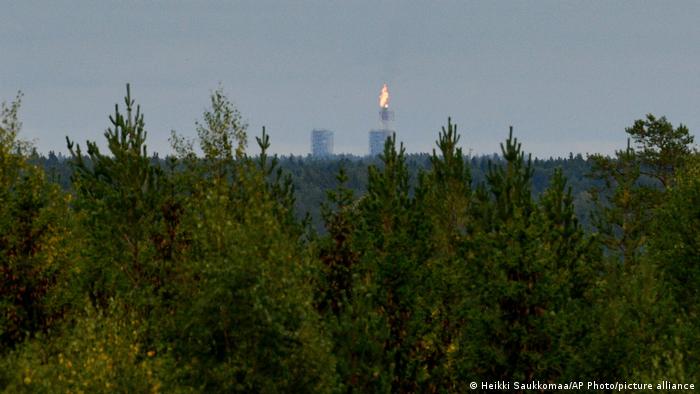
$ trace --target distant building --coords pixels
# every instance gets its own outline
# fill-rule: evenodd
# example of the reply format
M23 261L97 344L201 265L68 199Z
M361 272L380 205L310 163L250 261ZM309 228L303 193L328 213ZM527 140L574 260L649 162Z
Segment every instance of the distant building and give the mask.
M393 130L385 129L381 129L377 130L371 130L369 133L369 156L376 156L383 153L386 140L393 135Z
M313 129L311 136L311 149L313 157L327 157L333 155L333 132L329 130L321 129Z
M392 126L394 119L394 111L389 110L389 100L390 98L387 84L385 83L382 88L379 97L379 102L380 110L379 112L381 125L379 129L371 130L369 133L369 156L376 156L383 153L386 140L396 132Z

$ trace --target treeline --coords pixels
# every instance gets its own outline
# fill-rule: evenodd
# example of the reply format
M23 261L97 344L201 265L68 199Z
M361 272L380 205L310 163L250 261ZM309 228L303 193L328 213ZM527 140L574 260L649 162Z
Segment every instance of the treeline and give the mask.
M301 220L308 213L315 229L321 233L325 233L321 210L322 203L326 198L327 190L338 187L337 175L342 167L348 178L345 186L352 190L358 198L367 191L368 174L366 169L370 166L383 167L383 162L377 157L339 156L321 159L310 157L280 157L280 167L290 175L296 191L295 211ZM571 187L577 214L587 226L593 204L588 191L602 184L597 180L587 176L591 169L591 163L583 156L570 154L569 158L533 159L532 193L536 199L547 187L552 176L557 169L561 169ZM432 155L424 153L405 154L405 162L409 176L410 195L417 188L421 171L430 171L432 164ZM490 164L502 163L502 157L494 155L465 157L471 176L471 183L474 188L485 181Z
M471 381L507 381L698 382L700 251L700 161L688 129L649 115L626 130L632 142L613 157L572 158L578 175L585 169L588 188L577 192L587 200L591 231L585 231L576 212L575 196L560 168L539 172L511 131L497 160L467 158L458 147L459 133L450 119L439 134L433 155L408 157L394 138L388 140L380 160L370 164L355 160L315 163L294 158L281 161L268 154L270 140L264 129L253 154L248 153L246 125L221 91L215 92L192 141L174 133L171 140L176 155L160 160L147 153L144 117L128 90L124 104L110 118L105 153L92 141L82 145L68 139L70 188L61 188L57 171L47 170L18 135L20 98L1 106L0 141L0 388L13 392L466 392ZM321 235L295 209L295 183L301 188L315 178L318 189L330 187L319 209L325 230ZM326 177L331 166L339 166L335 181Z
M327 191L338 186L337 175L342 167L348 178L345 186L353 191L356 196L362 196L367 190L367 168L371 165L381 167L383 163L379 157L365 157L349 155L340 155L321 159L310 156L292 156L279 156L279 167L291 177L295 192L294 212L299 220L309 219L315 231L326 234L321 209L322 204L326 199ZM590 229L590 217L593 206L589 191L603 184L600 180L588 176L591 171L591 160L580 155L571 154L566 158L533 159L532 193L536 199L545 191L555 171L559 168L567 179L567 183L572 189L575 209L578 217L586 229ZM46 156L33 152L28 161L42 168L49 178L60 185L63 190L70 192L72 185L71 181L72 169L69 157L51 151ZM466 157L474 187L486 180L489 164L501 163L502 157L495 155ZM406 164L409 175L410 194L416 188L420 171L428 171L431 167L431 155L424 153L405 154ZM164 168L169 160L155 156L150 159Z

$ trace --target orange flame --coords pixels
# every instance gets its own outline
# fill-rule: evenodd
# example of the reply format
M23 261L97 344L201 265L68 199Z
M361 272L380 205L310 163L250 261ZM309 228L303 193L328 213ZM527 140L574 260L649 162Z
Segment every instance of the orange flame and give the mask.
M384 83L379 96L379 104L381 108L388 108L389 104L389 94L388 87L386 83Z

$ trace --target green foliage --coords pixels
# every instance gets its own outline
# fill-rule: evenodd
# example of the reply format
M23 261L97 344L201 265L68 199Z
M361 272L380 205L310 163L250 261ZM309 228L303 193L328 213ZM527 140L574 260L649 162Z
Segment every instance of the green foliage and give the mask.
M205 113L205 121L211 126L207 132L200 130L198 144L205 155L203 161L189 160L190 153L181 154L186 168L175 177L183 180L185 200L184 228L188 236L188 250L181 256L184 263L175 297L176 308L163 326L160 341L171 343L177 367L174 375L179 384L197 390L221 392L327 392L335 387L335 361L330 352L330 342L320 328L318 316L313 306L313 290L309 284L314 262L300 240L301 228L295 221L292 210L294 190L288 178L279 171L277 157L268 157L269 137L265 131L256 139L262 152L256 157L249 157L242 151L244 134L231 134L232 130L242 131L240 123L219 127L223 123L240 118L224 97L218 91L212 99L212 110ZM240 148L235 155L226 147L231 138L238 138Z
M2 169L0 173L0 185L4 189L10 187L10 183L13 182L26 156L29 152L31 146L28 142L20 140L17 137L22 125L19 119L19 110L21 106L22 93L18 92L16 98L8 105L4 100L0 106L0 165Z
M367 166L379 164L379 158L344 155L320 160L312 156L304 157L290 155L278 157L278 167L285 175L290 177L295 191L294 198L294 212L297 220L304 220L309 216L314 229L321 233L325 232L321 207L326 197L326 191L338 186L336 175L342 166L348 178L347 187L357 196L365 195L367 188ZM535 198L541 195L548 185L555 170L560 167L572 189L577 216L586 229L590 229L589 217L593 209L589 191L593 185L603 185L601 181L586 176L590 171L590 160L580 155L571 155L565 158L533 159L532 164L533 169L532 192ZM163 168L171 168L172 160L176 159L175 176L185 175L180 170L190 161L195 162L203 160L195 152L195 142L175 133L171 140L177 153L175 157L151 159ZM44 168L50 179L60 184L64 190L70 191L71 167L61 154L49 152L48 156L37 156L31 161ZM424 153L406 153L406 163L409 173L409 184L413 190L417 189L421 170L424 172L432 168L431 155ZM465 156L465 165L469 168L472 189L485 181L485 174L491 161L498 161L502 159L489 156ZM178 188L183 188L187 180L180 178L175 182ZM192 182L201 176L189 173Z
M606 352L607 357L599 357L591 365L596 375L612 378L619 376L640 376L644 377L675 376L680 379L688 376L679 361L692 354L686 346L696 332L679 307L687 303L682 296L668 294L668 289L693 288L688 281L676 287L667 275L669 267L680 267L682 259L674 260L661 258L659 253L664 254L676 249L665 241L672 239L676 223L688 223L667 215L673 205L677 173L690 157L692 138L684 125L674 129L664 117L658 119L648 114L646 120L638 120L626 131L634 139L637 150L628 143L627 149L616 152L615 159L595 155L592 176L604 180L604 187L592 191L597 204L594 221L606 255L595 312L599 322L591 332L589 348L597 352ZM693 206L687 199L683 201L684 211ZM688 238L683 241L688 246Z
M435 247L436 251L443 251L453 255L455 246L454 239L465 232L470 224L468 218L471 201L471 173L461 149L458 145L460 137L457 132L457 125L453 125L449 117L447 128L443 127L436 143L440 151L439 155L433 150L430 171L422 174L417 193L417 197L428 212L426 212L431 218L431 231L435 235L433 241L441 243Z
M145 325L139 316L114 302L104 311L94 309L87 299L85 310L75 317L75 322L67 326L60 335L37 338L24 344L3 361L0 383L4 383L6 392L23 393L72 393L117 392L152 393L165 392L163 376L167 377L170 360L147 346Z
M593 200L597 207L593 214L593 223L600 235L600 239L613 259L621 260L628 265L636 263L648 238L648 231L652 218L652 209L660 202L661 192L656 187L642 182L641 175L641 165L638 154L628 145L627 149L617 151L615 159L597 155L592 157L593 161L591 176L604 181L604 186L593 188L591 192Z
M340 315L349 299L353 298L353 269L358 259L358 253L353 250L352 244L355 225L356 215L352 205L354 199L352 190L348 189L345 185L348 179L342 166L337 176L339 188L327 192L329 203L323 204L322 211L328 234L320 248L320 257L323 264L320 282L317 286L318 292L317 306L320 312L331 312L336 316Z
M283 228L272 213L273 203L264 193L264 180L259 174L257 179L245 179L245 183L259 193L252 193L247 201L230 201L217 194L208 195L198 210L197 229L193 231L192 255L188 259L196 276L193 290L183 294L181 314L178 319L181 343L186 345L176 350L186 360L202 360L203 365L195 367L205 376L196 376L206 387L224 391L268 392L276 388L285 391L319 391L333 379L327 372L332 371L333 362L326 350L328 344L318 330L315 314L311 302L311 289L306 286L304 278L309 257L303 254L294 238L283 232ZM242 213L233 207L241 203L248 208Z
M386 141L384 152L380 157L383 163L383 170L371 165L368 170L368 191L359 206L362 217L358 239L359 248L363 251L361 264L365 267L365 277L373 286L370 300L376 316L384 327L379 331L380 335L376 340L382 343L383 354L377 361L384 367L379 376L394 392L415 390L415 372L411 362L411 354L416 342L413 312L417 294L415 290L421 271L421 262L416 253L420 243L411 244L409 240L415 240L414 209L415 199L409 196L409 178L405 160L405 151L402 144L397 148L395 134Z
M593 223L602 235L602 241L613 256L629 264L636 263L640 254L647 243L649 232L655 209L660 205L664 198L665 189L672 185L675 171L681 167L690 153L693 139L686 127L682 125L674 129L665 117L657 118L648 113L646 120L638 120L626 131L633 139L637 147L637 151L628 143L627 149L617 151L615 159L597 155L592 155L593 165L590 177L604 180L604 187L595 187L591 190L594 201L599 207L594 213ZM660 187L653 182L659 182Z
M666 356L670 353L684 352L677 347L674 338L680 333L675 329L680 320L672 301L668 295L658 270L650 259L645 256L637 263L619 270L617 264L607 268L605 275L599 277L591 312L594 323L589 329L584 347L587 351L586 362L581 364L581 371L585 371L586 375L608 380L623 376L629 379L668 375L667 381L673 376L668 368Z
M211 107L204 112L202 122L196 122L197 143L204 157L202 163L196 163L197 157L194 148L194 142L172 131L171 142L180 160L189 166L190 172L195 172L198 177L204 176L211 177L219 182L226 182L231 180L234 162L243 158L247 144L247 129L248 125L244 122L240 113L225 95L221 86L211 94L210 99ZM197 174L195 170L202 172Z
M416 360L415 370L420 390L430 392L445 390L454 391L462 384L464 377L459 374L460 364L464 361L458 357L460 337L472 306L472 267L464 256L463 242L472 236L474 231L473 198L471 190L471 174L465 158L458 147L459 137L456 126L448 117L448 125L442 129L437 142L439 153L434 150L431 159L431 170L421 174L416 192L416 206L418 221L418 239L424 240L421 244L423 265L416 284L416 296L415 313L418 319L416 333L418 339L414 350Z
M152 163L147 153L145 123L139 107L135 107L127 84L127 94L124 101L127 114L120 113L119 106L115 104L115 114L109 118L112 125L105 133L110 155L101 153L97 143L87 141L87 157L83 155L80 148L68 139L68 147L73 158L74 171L72 180L76 194L75 206L84 230L85 246L80 278L94 302L105 306L109 298L117 295L133 297L146 297L162 288L171 268L168 258L173 245L173 232L179 220L177 203L168 198L168 181L162 169ZM137 302L147 302L141 298Z
M670 285L678 300L682 301L681 308L692 314L698 314L697 306L700 305L700 292L697 286L691 285L700 283L700 267L698 263L700 256L700 214L700 157L696 154L689 158L689 164L677 176L675 184L670 191L666 202L661 210L655 230L655 235L652 242L652 255L658 259L662 269L670 281Z
M666 283L666 290L675 302L676 318L673 325L676 329L669 337L669 347L663 350L656 363L666 362L678 376L684 373L687 378L700 376L700 357L694 344L700 340L700 307L700 292L697 287L700 282L700 255L698 251L700 246L700 236L698 230L700 223L700 156L695 154L686 158L686 163L683 169L677 173L674 184L669 191L666 203L661 209L654 227L654 236L650 244L650 259L655 262Z
M626 129L627 133L632 137L637 147L643 167L643 174L655 178L665 187L671 186L676 170L682 167L691 150L694 139L687 127L681 124L675 129L665 117L657 118L651 114L647 114L646 119L636 120L632 127Z
M66 275L71 255L71 232L68 206L69 196L62 193L58 186L49 182L41 169L28 163L27 144L16 139L22 125L18 119L21 94L11 105L2 104L0 124L0 319L0 355L26 338L47 330L61 313L63 308L58 291L61 279Z
M225 162L234 158L242 158L245 152L245 148L247 144L247 124L244 123L241 115L225 95L221 87L213 92L210 98L211 102L211 110L206 111L203 115L203 119L204 123L197 123L197 133L199 137L200 146L206 158L215 159L220 162Z
M95 142L88 142L86 155L71 140L72 194L65 194L40 168L41 159L18 137L20 97L1 108L0 141L0 386L5 392L461 392L472 381L691 381L698 378L698 274L700 164L687 129L649 115L626 130L636 143L610 157L530 160L511 131L498 157L478 158L464 156L456 126L449 117L431 155L408 155L393 135L380 158L319 161L270 156L270 139L265 129L256 140L261 152L253 156L246 153L247 125L221 89L216 90L192 141L173 133L174 156L163 160L147 155L145 122L127 87L124 112L117 106L105 136L109 152L102 153ZM312 206L326 188L326 202L315 208L325 223L324 233L316 235L298 208ZM594 230L586 233L580 210L592 210ZM46 168L64 175L56 155L46 159ZM582 178L590 163L591 178Z
M338 358L338 372L346 390L364 392L415 391L417 367L413 355L418 345L416 306L419 296L416 290L422 270L418 254L421 243L410 247L410 242L416 238L418 216L415 211L415 198L410 196L408 173L403 146L397 149L395 136L387 140L381 159L382 167L374 166L369 167L367 194L357 201L353 201L352 194L342 183L347 180L342 170L338 178L341 186L329 194L330 203L324 209L328 234L322 241L320 252L323 265L320 283L319 309L326 314L327 323L336 341L334 352Z
M523 380L541 379L556 380L573 376L579 338L585 331L586 294L591 285L589 261L590 245L574 215L571 192L565 190L565 181L560 172L555 173L549 189L544 193L538 205L532 200L530 189L532 169L511 133L502 149L505 164L491 169L487 176L484 192L478 192L479 230L467 243L475 269L473 278L476 301L460 343L462 356L473 373L488 379ZM481 341L469 341L469 338L481 338Z

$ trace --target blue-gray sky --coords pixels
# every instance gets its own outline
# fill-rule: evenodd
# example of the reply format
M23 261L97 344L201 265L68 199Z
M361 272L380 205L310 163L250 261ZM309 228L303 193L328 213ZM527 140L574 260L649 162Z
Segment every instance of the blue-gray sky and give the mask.
M700 128L700 2L588 1L411 2L398 0L337 2L321 1L140 2L122 1L0 1L0 98L9 101L20 88L25 94L21 116L24 123L23 138L35 140L40 151L65 151L65 135L82 143L86 139L101 140L114 104L123 100L125 82L131 82L133 96L145 112L150 151L169 152L170 129L194 137L194 123L207 106L209 93L220 84L251 126L249 133L256 136L266 124L276 153L308 154L311 128L327 128L335 131L335 152L364 154L368 146L367 131L378 126L377 97L383 81L389 84L399 139L405 142L408 152L431 151L439 129L450 115L459 125L464 148L478 154L496 152L511 123L526 150L542 157L591 152L609 153L625 144L624 128L648 112L667 116L672 123L685 123L695 134Z

